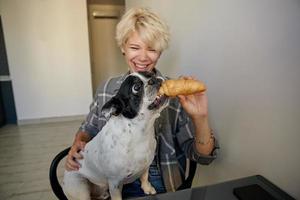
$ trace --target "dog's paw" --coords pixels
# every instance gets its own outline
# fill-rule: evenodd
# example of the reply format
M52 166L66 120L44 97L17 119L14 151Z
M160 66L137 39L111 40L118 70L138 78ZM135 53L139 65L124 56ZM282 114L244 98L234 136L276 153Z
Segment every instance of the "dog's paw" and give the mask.
M92 198L90 199L95 200L105 200L109 199L110 195L108 191L106 192L105 192L100 195L96 196L92 196Z
M150 183L151 182L145 182L147 183L142 183L141 188L143 189L144 193L150 195L151 194L152 195L156 194L156 190L155 189Z

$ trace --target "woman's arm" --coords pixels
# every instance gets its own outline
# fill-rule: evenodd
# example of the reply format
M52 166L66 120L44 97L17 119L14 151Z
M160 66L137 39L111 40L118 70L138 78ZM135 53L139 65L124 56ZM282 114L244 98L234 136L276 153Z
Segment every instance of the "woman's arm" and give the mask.
M79 152L82 150L84 150L84 148L87 142L91 140L92 137L87 132L79 131L76 135L72 146L68 154L67 159L65 164L65 168L69 171L72 170L79 170L80 165L79 163L74 160L76 159L81 159L83 158L81 154Z
M208 108L207 104L208 104L207 96L205 92L204 92L186 96L180 95L179 94L179 99L181 104L186 112L189 116L193 123L194 127L195 145L197 150L200 154L207 155L211 154L212 151L214 147L214 140L211 129L209 125L208 118Z
M179 100L185 112L189 116L181 116L190 119L190 123L188 123L183 127L181 127L181 132L184 134L193 135L194 137L192 143L190 138L185 140L186 141L181 141L183 145L183 149L185 149L189 156L193 158L197 161L201 163L209 163L217 156L213 151L218 147L215 140L208 122L208 101L207 96L205 92L200 92L194 94L185 96L181 95L178 95ZM192 77L183 77L183 79L195 79ZM194 132L192 133L188 132Z

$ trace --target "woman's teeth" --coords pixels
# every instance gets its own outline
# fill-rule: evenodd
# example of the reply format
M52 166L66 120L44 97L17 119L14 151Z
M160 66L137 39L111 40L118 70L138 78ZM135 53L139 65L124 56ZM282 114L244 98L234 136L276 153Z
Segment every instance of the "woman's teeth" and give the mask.
M136 64L134 65L138 68L145 68L149 65L144 65Z

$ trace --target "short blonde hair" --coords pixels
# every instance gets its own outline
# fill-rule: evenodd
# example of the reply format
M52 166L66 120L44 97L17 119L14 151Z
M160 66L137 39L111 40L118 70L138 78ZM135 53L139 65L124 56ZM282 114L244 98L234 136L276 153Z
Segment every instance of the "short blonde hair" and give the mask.
M118 24L116 30L116 39L119 47L122 49L133 32L137 32L141 38L143 42L150 46L153 49L161 52L167 48L169 43L170 37L169 28L157 15L146 8L132 8L126 12L123 16L121 20Z

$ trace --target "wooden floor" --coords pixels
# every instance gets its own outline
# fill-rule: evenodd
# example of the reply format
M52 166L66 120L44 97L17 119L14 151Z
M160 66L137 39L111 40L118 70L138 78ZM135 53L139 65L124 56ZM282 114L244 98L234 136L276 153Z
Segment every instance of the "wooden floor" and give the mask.
M10 125L0 128L0 200L36 200L41 199L45 200L56 199L50 187L48 175L50 163L56 154L65 148L71 145L75 134L81 122L79 121L74 121L70 122L48 123L36 125L24 125L22 126ZM62 174L63 166L60 166Z

